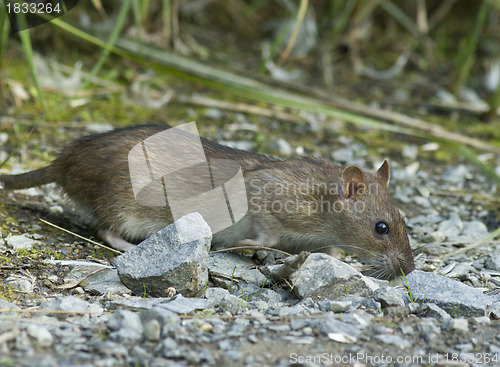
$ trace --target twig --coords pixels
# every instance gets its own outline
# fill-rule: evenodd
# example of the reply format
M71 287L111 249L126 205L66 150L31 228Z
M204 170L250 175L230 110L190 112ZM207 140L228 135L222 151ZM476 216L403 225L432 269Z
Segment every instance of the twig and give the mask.
M417 26L419 30L420 33L423 34L427 35L428 33L429 28L427 16L427 12L426 7L425 0L417 0Z
M483 244L488 242L496 237L500 235L500 228L497 229L497 230L480 240L470 245L460 249L451 252L443 255L439 258L442 259L449 256L459 254L470 250L480 246Z
M486 202L488 203L498 201L500 202L500 199L498 199L494 197L483 194L477 193L472 193L464 191L452 191L436 190L430 192L430 195L444 196L461 197L472 196L473 201Z
M308 93L313 93L318 96L328 99L337 107L366 116L380 119L392 122L397 125L402 125L410 127L446 141L453 141L475 147L484 150L488 150L496 153L500 153L500 148L492 145L486 142L444 129L439 126L432 124L420 119L411 117L392 111L384 110L371 106L351 102L341 98L336 98L332 100L332 96L323 91L310 89Z
M460 101L452 102L448 102L432 101L424 104L424 108L426 105L428 106L445 110L458 111L464 111L477 114L481 114L485 113L489 111L489 107L487 103L483 102L475 102L475 103ZM500 108L498 108L496 112L497 115L500 115Z
M113 252L120 254L122 254L122 252L92 240L77 234L73 232L58 226L41 218L39 218L40 221L57 229L72 235L78 238L86 241L90 243L101 247Z
M311 87L310 85L300 85L295 83L272 79L261 75L252 75L253 79L267 84L284 88L323 100L330 106L366 117L378 119L392 123L397 126L406 126L416 131L419 131L444 141L460 143L491 152L500 153L500 148L483 141L450 131L438 126L420 119L411 117L397 112L386 110L371 106L353 102L341 97L333 96L331 92L318 88Z
M285 49L276 63L275 66L278 67L287 59L293 48L295 44L301 27L304 19L307 12L308 4L308 0L301 0L294 27L291 33L289 40Z
M274 117L281 120L299 122L304 120L296 114L292 114L275 110L271 108L267 108L243 103L235 103L198 96L184 95L178 95L174 97L176 102L197 105L211 107L257 115L270 117Z

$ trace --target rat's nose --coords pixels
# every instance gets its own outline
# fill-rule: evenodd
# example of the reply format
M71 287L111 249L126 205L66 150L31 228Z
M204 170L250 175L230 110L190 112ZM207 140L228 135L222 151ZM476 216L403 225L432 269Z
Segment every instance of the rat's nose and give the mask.
M410 253L405 252L398 254L397 255L393 257L393 264L396 275L396 276L400 276L404 275L405 276L412 272L415 268L413 255L411 251L408 252Z

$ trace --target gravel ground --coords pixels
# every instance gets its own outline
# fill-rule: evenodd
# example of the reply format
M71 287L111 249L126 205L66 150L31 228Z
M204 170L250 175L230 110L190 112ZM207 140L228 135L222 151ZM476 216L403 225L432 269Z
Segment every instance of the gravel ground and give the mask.
M314 287L290 290L289 282L267 279L252 264L270 267L284 258L260 250L256 254L234 255L210 254L206 260L210 281L200 297L186 298L182 296L151 298L133 295L120 281L115 269L110 266L114 255L57 230L47 230L46 225L36 220L41 210L44 218L59 220L65 226L86 233L64 218L69 218L52 186L3 195L2 223L0 279L3 284L0 307L0 366L321 366L469 366L500 365L500 242L488 242L469 251L448 256L441 260L437 258L485 237L500 225L490 204L496 193L496 187L471 166L465 163L443 167L420 163L420 154L441 148L434 143L419 146L407 144L401 153L401 159L391 161L393 196L406 215L410 239L416 255L416 271L408 276L410 294L405 286L366 278L369 290L362 294L348 293L335 299L318 299L314 294ZM330 154L335 161L355 163L366 169L377 167L384 157L368 157L366 146L349 138L339 138L340 147ZM283 156L304 150L282 138L275 141L274 149ZM314 254L306 259L337 266L335 260ZM90 261L94 264L60 263L56 259ZM355 258L339 254L339 258L354 265L359 265ZM225 136L226 140L245 145L234 136ZM309 277L318 276L318 268L311 267ZM493 161L500 162L500 157L490 157Z

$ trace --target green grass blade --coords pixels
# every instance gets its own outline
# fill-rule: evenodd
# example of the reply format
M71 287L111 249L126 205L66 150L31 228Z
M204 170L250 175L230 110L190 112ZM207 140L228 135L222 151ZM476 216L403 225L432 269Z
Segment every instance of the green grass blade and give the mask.
M321 101L268 86L264 83L220 69L177 55L145 45L141 49L133 42L123 39L118 39L117 46L136 56L141 50L146 53L144 57L152 67L154 62L157 68L170 73L215 89L236 94L242 97L280 105L285 107L301 109L313 113L322 113L330 117L359 125L374 127L393 132L427 137L427 134L412 133L410 128L393 125L380 121L336 109Z
M252 14L256 14L259 9L265 5L269 1L267 0L254 0L254 1L247 5L246 6L242 11L242 16L244 17L248 17L254 15Z
M5 58L9 32L9 23L7 15L7 12L0 7L0 70L2 70L3 62L4 58Z
M34 58L33 49L31 44L31 40L29 34L29 29L26 29L27 25L25 16L22 12L16 15L20 24L20 28L25 30L20 31L19 34L25 55L29 68L30 72L37 94L38 99L43 110L45 115L49 117L42 91L40 86L35 68L34 62Z
M114 27L108 41L105 45L97 62L90 72L86 79L79 88L79 90L84 90L97 74L100 70L107 59L116 42L125 22L130 6L131 0L124 0L121 5L119 13Z
M353 113L337 108L331 103L297 93L287 91L250 78L179 55L147 45L143 45L127 39L119 38L116 42L115 47L111 46L113 52L137 62L157 69L163 72L228 93L255 100L314 113L322 113L329 117L336 118L354 124L431 140L442 142L467 144L485 150L498 152L500 149L484 142L451 132L422 121L416 121L407 116L398 114L396 119L402 119L402 124L384 122L385 118L379 119L363 116L362 112ZM70 31L75 35L81 37L102 47L107 45L98 38L90 35L58 19L53 20L53 24ZM358 109L363 109L360 104Z
M344 3L342 8L339 11L339 15L335 19L333 26L330 33L330 38L335 41L340 33L344 30L348 23L352 13L356 4L356 0L349 0ZM337 1L335 4L339 4Z
M102 48L108 47L115 53L119 54L118 50L112 47L107 46L107 43L99 38L92 35L74 26L63 21L59 18L54 18L56 19L51 20L51 24L56 26L86 41L94 44Z
M489 11L489 5L488 1L483 1L479 9L473 31L460 43L457 59L457 71L455 76L452 80L451 92L456 93L461 86L466 82L475 58L475 53L481 31L488 17Z
M458 254L463 253L478 247L490 241L493 241L496 237L500 236L500 228L499 228L487 236L476 242L470 245L440 256L441 260L442 259L446 257Z
M169 44L172 36L172 5L172 0L162 0L162 15L163 27L162 25L163 36L165 40L164 46L165 44L165 46Z
M382 0L380 4L388 13L404 27L416 38L418 39L420 34L418 27L415 24L403 11L392 2L387 0Z
M259 72L264 73L266 72L266 64L271 61L274 60L277 53L280 47L283 43L286 37L292 26L291 22L289 25L283 26L274 39L270 46L268 55L264 55L264 57L258 69Z
M443 129L437 129L433 132L427 125L419 129L412 126L413 121L408 121L404 127L338 109L326 102L299 94L289 92L279 88L271 87L264 83L181 56L146 45L140 48L131 41L124 39L119 39L116 44L123 50L136 57L141 56L147 59L150 65L191 81L204 84L209 87L264 102L272 103L291 108L296 108L315 113L322 113L329 117L336 118L358 125L367 126L397 133L438 141L450 141L454 142L461 137L455 133L447 132ZM483 149L493 149L484 143ZM465 142L467 137L463 137ZM140 54L141 50L144 54Z

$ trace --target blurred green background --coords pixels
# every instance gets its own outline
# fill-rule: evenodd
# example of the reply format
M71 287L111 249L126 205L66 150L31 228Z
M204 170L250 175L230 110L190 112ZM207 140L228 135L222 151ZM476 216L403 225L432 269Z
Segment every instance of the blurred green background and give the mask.
M93 0L80 2L65 15L33 28L13 33L4 3L0 17L0 129L8 132L9 155L1 160L8 165L10 157L28 151L24 156L28 165L31 159L49 160L53 156L57 145L79 134L78 127L91 124L104 124L115 127L155 121L175 123L197 120L203 135L217 139L242 113L258 130L244 136L258 152L272 152L267 144L271 135L283 135L300 142L308 154L316 154L316 142L346 134L396 152L407 142L435 141L445 148L433 153L433 157L446 160L461 157L474 163L491 179L500 182L494 170L500 150L500 0L392 0L217 0L107 1ZM16 14L16 22L30 24L23 14Z

